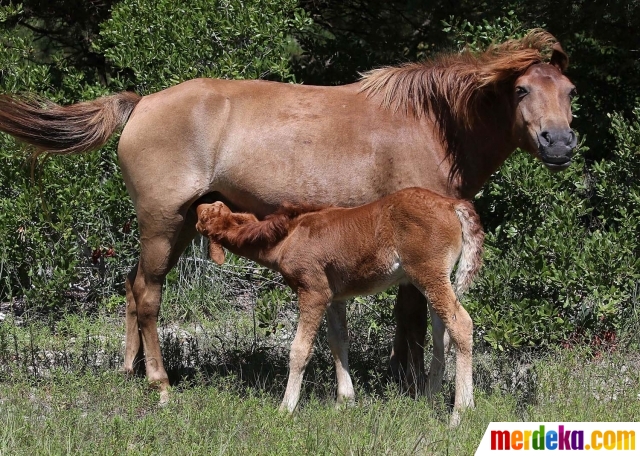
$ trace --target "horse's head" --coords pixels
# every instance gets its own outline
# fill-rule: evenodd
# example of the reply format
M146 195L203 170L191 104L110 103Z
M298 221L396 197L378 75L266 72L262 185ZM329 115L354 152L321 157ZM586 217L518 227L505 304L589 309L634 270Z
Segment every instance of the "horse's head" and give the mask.
M555 171L565 169L570 165L573 150L577 144L577 138L570 125L572 119L571 106L571 99L576 93L575 87L563 73L568 64L568 58L559 45L555 44L550 63L543 63L532 65L516 80L514 87L515 107L516 105L515 134L519 146L540 159L548 169Z

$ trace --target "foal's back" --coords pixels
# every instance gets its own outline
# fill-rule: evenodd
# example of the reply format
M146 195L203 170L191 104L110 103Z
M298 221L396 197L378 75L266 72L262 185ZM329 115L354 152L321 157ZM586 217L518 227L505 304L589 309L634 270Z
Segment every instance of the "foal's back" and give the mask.
M396 284L413 280L409 271L427 270L436 275L448 275L460 254L462 232L455 208L461 201L446 198L421 188L410 188L395 193L370 204L354 208L330 208L300 216L298 222L280 248L280 269L287 280L296 288L316 289L324 287L330 287L334 299L342 299L352 296L374 293Z

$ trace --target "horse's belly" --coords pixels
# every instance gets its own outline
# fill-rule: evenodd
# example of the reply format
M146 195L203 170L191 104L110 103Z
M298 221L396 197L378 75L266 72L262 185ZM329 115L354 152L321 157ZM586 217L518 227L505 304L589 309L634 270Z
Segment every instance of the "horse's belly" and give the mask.
M294 150L286 143L279 149L273 144L257 146L253 149L245 146L235 151L219 154L212 190L220 192L238 209L265 215L284 202L321 204L350 207L366 204L403 188L417 186L443 192L442 184L447 178L425 168L424 156L418 165L414 156L405 151L382 147L372 150L370 145L363 141L359 143L355 140L350 146L340 150L332 143L305 146Z
M384 253L380 251L376 258L367 263L347 266L342 275L339 269L332 274L333 290L335 295L335 299L348 299L356 296L371 295L384 291L392 286L406 282L406 275L403 269L398 255L396 251L388 251Z

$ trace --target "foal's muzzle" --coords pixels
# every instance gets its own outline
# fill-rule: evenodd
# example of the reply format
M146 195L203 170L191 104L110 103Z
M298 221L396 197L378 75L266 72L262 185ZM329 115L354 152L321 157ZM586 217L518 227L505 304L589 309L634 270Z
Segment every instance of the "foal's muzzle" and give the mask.
M538 150L540 158L546 167L551 170L562 170L567 168L571 163L572 153L577 144L577 137L572 129L549 129L541 132L538 136Z

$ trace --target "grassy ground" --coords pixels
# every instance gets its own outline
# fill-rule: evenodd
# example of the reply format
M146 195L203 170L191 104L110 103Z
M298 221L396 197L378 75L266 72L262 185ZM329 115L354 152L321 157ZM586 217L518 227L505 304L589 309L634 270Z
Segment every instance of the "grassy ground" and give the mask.
M476 408L466 413L459 429L448 429L452 384L449 370L442 397L434 404L403 397L385 372L388 345L369 334L368 338L354 336L352 369L358 392L357 406L337 411L332 405L335 383L331 359L322 336L308 373L300 411L291 418L276 411L284 389L290 328L286 327L267 337L264 330L256 330L250 312L230 308L218 311L214 319L184 325L164 324L162 328L163 351L173 384L173 401L163 409L156 406L158 395L147 387L143 377L126 379L117 372L122 354L122 322L112 313L81 317L72 315L47 322L31 322L23 315L20 320L9 315L0 325L0 454L292 454L409 454L462 455L473 454L489 422L519 420L546 421L636 421L640 419L640 355L617 351L605 352L574 348L541 355L503 355L493 352L477 353L474 367Z

